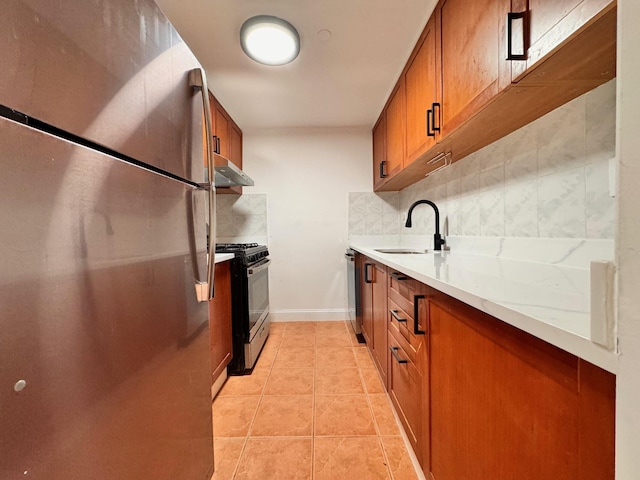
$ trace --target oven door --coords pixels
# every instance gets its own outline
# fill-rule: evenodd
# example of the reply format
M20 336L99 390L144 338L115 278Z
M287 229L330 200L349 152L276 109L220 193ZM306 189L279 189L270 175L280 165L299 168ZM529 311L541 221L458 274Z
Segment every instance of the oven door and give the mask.
M258 330L264 318L268 315L269 309L269 289L268 268L271 261L268 259L264 259L259 262L247 268L248 294L249 320L249 328L250 330L249 339L252 339Z

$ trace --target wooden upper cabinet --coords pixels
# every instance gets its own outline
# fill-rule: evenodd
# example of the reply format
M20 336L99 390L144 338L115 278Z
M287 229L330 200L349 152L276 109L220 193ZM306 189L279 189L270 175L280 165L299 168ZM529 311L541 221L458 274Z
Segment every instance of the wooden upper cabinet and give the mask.
M511 10L509 0L442 0L436 8L440 59L438 63L442 87L441 98L441 135L446 136L466 121L470 119L496 96L511 81L511 70L505 54L505 39L503 35L507 13Z
M236 124L232 121L229 127L229 160L241 169L242 169L242 132Z
M386 111L386 173L389 179L396 175L403 169L406 150L405 145L406 121L405 102L405 88L402 76L389 101Z
M373 169L374 189L375 189L382 185L387 177L386 146L386 111L383 111L377 123L374 127L372 134L373 144Z
M224 110L218 102L215 102L214 119L214 136L218 138L219 147L217 153L228 159L229 157L229 142L230 138L229 133L229 118Z
M436 45L435 18L432 15L408 63L405 74L406 108L406 142L407 164L436 144L437 127L433 121L439 112L437 94L436 59Z
M242 157L242 131L223 107L210 92L210 101L212 116L212 124L214 147L215 152L221 156L229 160L239 168L242 169L243 164ZM243 190L241 186L218 188L216 193L228 193L241 194Z
M449 161L456 161L503 137L616 76L617 0L440 0L417 43L406 65L375 129L383 129L387 135L383 144L381 131L374 131L374 188L378 191L398 191L418 181L438 167L439 155L447 152ZM386 176L381 179L379 172L381 161Z
M512 0L511 11L516 14L522 14L523 20L515 19L512 25L512 42L519 45L524 43L526 50L525 59L512 62L512 80L518 82L531 72L534 66L577 33L588 28L608 14L611 19L600 23L601 33L586 36L587 40L582 42L584 52L576 51L570 61L564 60L566 66L560 70L561 76L550 75L546 68L527 76L527 83L567 81L598 81L603 76L603 71L609 69L615 74L614 58L609 61L609 65L593 61L593 55L600 58L616 57L605 53L611 46L603 39L615 37L615 15L611 15L617 2L609 0Z

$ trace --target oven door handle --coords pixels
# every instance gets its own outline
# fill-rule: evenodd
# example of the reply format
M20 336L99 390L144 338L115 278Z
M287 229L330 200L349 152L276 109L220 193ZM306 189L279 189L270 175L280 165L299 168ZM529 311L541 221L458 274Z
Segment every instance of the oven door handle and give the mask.
M247 277L249 277L262 271L267 269L272 260L268 259L266 261L262 262L255 267L248 268L247 271Z

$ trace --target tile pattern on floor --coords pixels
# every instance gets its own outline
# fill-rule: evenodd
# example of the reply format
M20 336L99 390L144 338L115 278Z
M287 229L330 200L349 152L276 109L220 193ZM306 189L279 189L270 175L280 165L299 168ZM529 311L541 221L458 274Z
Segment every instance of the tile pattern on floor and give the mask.
M251 375L228 378L213 404L214 442L216 471L212 480L252 479L267 480L344 480L363 479L414 480L418 479L381 381L365 345L358 343L348 322L292 322L272 324L270 336Z

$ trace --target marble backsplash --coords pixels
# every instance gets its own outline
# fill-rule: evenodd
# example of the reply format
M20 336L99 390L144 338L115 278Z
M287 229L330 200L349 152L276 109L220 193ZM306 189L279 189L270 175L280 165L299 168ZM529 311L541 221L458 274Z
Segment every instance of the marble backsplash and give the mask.
M616 200L610 194L610 163L615 162L615 80L589 92L492 144L411 186L399 192L371 193L351 193L349 197L349 235L356 235L432 235L435 221L432 209L427 205L417 207L413 216L413 228L405 229L404 223L409 206L416 200L424 198L434 201L440 209L441 231L450 236L481 237L500 237L613 239L616 223Z
M231 194L225 194L216 196L217 232L216 238L218 242L251 242L266 243L268 235L267 222L267 194L245 194L241 195Z

